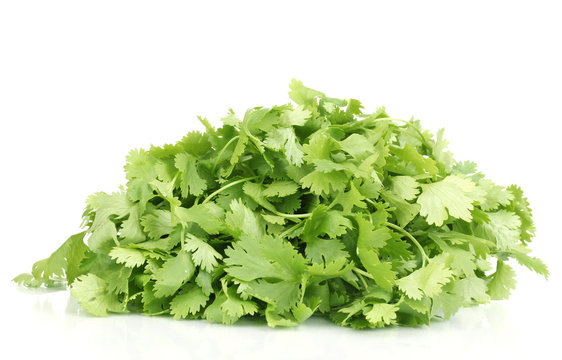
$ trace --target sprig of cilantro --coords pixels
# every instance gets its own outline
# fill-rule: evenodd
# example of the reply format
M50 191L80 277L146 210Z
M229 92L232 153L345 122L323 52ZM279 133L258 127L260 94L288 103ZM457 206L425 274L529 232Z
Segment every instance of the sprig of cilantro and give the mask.
M71 237L48 258L34 263L31 274L21 274L13 280L25 286L67 287L85 310L98 317L113 313L140 312L231 324L245 316L263 316L270 326L295 326L311 316L325 316L337 324L356 328L427 324L435 317L449 318L461 307L508 297L515 284L515 273L508 263L512 259L547 278L549 273L543 261L529 255L528 246L535 231L527 200L518 186L500 187L477 171L475 163L454 161L440 130L435 137L418 122L389 118L383 107L368 115L358 100L331 98L293 79L289 95L295 104L250 109L240 118L231 110L217 130L205 118L200 118L207 132L190 132L177 143L130 152L125 167L128 183L114 194L97 193L89 197L84 215L84 231Z

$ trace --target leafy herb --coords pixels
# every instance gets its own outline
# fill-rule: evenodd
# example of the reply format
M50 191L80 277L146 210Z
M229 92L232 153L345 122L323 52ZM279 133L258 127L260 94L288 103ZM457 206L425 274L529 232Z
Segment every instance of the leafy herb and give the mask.
M128 184L113 194L97 193L88 198L84 218L85 231L72 236L48 258L35 263L31 274L22 274L13 280L26 286L67 287L85 310L100 317L110 313L141 312L148 314L171 314L177 319L205 318L210 321L231 324L244 316L263 316L270 326L294 326L313 315L328 317L337 324L356 328L428 324L433 317L450 317L461 307L508 297L515 284L515 273L507 262L511 259L548 278L546 264L530 255L527 246L535 232L527 200L518 186L500 187L477 171L475 163L454 161L440 130L435 137L417 122L390 118L382 107L370 115L363 113L360 101L330 98L293 80L289 96L297 105L250 108L241 119L231 111L223 120L223 127L216 129L201 117L206 133L190 132L176 144L130 151L125 167Z

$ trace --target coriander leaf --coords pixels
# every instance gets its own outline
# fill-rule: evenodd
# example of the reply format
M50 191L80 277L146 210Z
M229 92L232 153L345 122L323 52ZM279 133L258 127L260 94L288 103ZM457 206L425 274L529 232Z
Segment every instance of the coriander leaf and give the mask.
M476 302L485 303L489 301L490 297L487 293L487 285L485 280L475 276L471 276L459 280L454 283L454 287L455 293L463 297L467 303L471 303L473 298Z
M515 288L516 283L514 270L507 264L500 260L498 260L496 272L492 275L491 279L488 284L488 293L493 300L498 300L505 299L510 296L510 291Z
M187 281L192 277L195 271L195 266L188 252L186 251L181 251L175 256L173 256L166 260L162 266L152 275L155 281L154 288L154 293L156 297L163 297L172 295Z
M209 298L200 287L192 284L189 284L177 295L170 301L170 312L174 317L176 319L185 318L190 314L195 315L207 302Z
M209 234L215 235L224 230L224 210L215 204L216 203L208 202L210 203L194 205L189 208L180 207L175 210L175 214L180 222L186 225L191 222L198 225Z
M507 210L515 213L519 217L521 221L520 232L520 239L525 242L529 242L535 234L536 230L532 218L532 212L529 206L528 200L524 196L522 191L519 187L515 185L511 185L506 189L513 195L513 199L509 202L511 203L507 206Z
M473 208L472 202L475 200L468 196L475 186L473 182L455 175L451 175L441 181L425 185L421 185L422 192L416 202L421 206L420 214L427 218L427 223L439 226L450 216L455 218L459 218L470 222L472 218L470 212Z
M513 194L509 191L500 186L496 185L490 180L483 179L478 182L478 187L485 193L484 197L484 201L481 201L480 204L481 209L485 211L493 210L497 209L501 205L508 205L514 198Z
M383 304L381 303L372 305L371 309L365 312L365 316L368 321L373 325L380 327L394 323L397 316L398 307L392 304Z
M149 212L141 218L141 223L146 233L148 233L149 237L153 239L158 239L165 235L170 234L173 230L171 218L171 212L167 210L159 210L153 210Z
M196 159L192 155L185 153L180 153L175 156L175 166L180 172L180 185L183 197L186 197L190 194L197 196L202 194L207 187L205 180L200 177L197 167Z
M392 153L396 155L401 159L407 162L411 163L415 166L417 171L422 172L426 172L433 175L438 173L438 169L434 160L428 157L424 157L416 151L412 145L408 144L403 148L396 148L392 149Z
M145 256L142 251L133 248L115 247L109 252L110 257L116 261L116 262L132 268L142 266L146 260Z
M325 96L324 94L318 91L303 86L302 82L292 79L290 86L291 91L289 93L289 97L296 103L303 106L308 109L315 108L316 102L316 98Z
M200 266L204 270L210 272L218 265L217 259L218 260L222 259L222 256L210 245L201 239L191 234L187 234L186 237L185 249L192 252L191 256L195 265Z
M484 238L494 241L499 250L509 250L515 247L520 241L520 233L519 228L521 225L521 220L516 214L505 210L500 210L496 212L486 213L490 219L490 222L478 225L475 234Z
M405 200L411 200L415 199L419 192L419 185L415 179L409 176L396 176L391 178L390 188L393 193Z
M452 272L441 263L437 262L431 262L425 267L421 268L402 278L396 281L399 288L409 297L416 300L421 299L423 295L430 297L433 297L440 294L442 286L451 280Z
M104 280L93 274L88 274L79 277L76 282L74 282L71 288L71 293L82 307L91 314L97 316L106 316L108 312L124 312L121 304L115 294L107 290L107 284Z
M295 109L283 111L279 121L281 126L287 126L285 127L294 126L303 126L306 122L311 116L311 112L309 110L305 110L303 106L299 104Z
M275 181L269 184L265 190L263 190L263 195L267 197L272 197L276 196L281 197L285 197L294 194L298 191L299 187L297 184L291 181Z

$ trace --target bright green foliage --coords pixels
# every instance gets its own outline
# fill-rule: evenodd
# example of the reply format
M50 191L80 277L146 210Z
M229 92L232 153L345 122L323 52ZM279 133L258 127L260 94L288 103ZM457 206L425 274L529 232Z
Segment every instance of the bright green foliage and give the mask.
M194 315L206 304L209 298L199 286L191 284L183 290L179 294L174 297L170 304L170 312L176 319L183 318L187 317L189 314Z
M426 266L421 268L402 278L397 281L397 285L405 294L407 296L415 300L420 300L422 296L433 297L439 294L443 285L450 281L450 277L452 276L452 271L443 264L436 260L431 262Z
M492 275L491 279L488 284L488 293L492 299L497 300L506 299L510 296L510 291L515 288L516 283L514 270L507 264L502 261L503 260L498 260L496 272Z
M507 298L515 285L515 272L507 262L516 262L546 278L550 274L544 262L530 255L529 243L536 233L529 204L520 188L514 185L505 188L484 177L473 162L455 162L441 129L434 136L416 120L402 121L390 118L383 107L366 114L359 100L331 98L293 79L288 96L297 104L251 108L241 117L230 110L217 129L206 119L200 118L206 132L190 132L175 144L130 151L125 164L127 185L111 195L101 192L88 197L83 218L84 231L72 236L48 258L34 263L31 274L21 274L13 280L25 286L70 287L71 293L85 310L98 317L113 313L140 312L151 315L170 314L176 319L205 319L215 323L232 324L246 316L261 317L270 326L295 326L312 316L325 316L337 324L357 328L428 324L435 317L448 319L464 306Z
M72 236L59 247L50 257L36 262L33 266L32 273L27 276L20 276L15 279L18 283L27 286L38 287L42 285L49 287L55 287L61 284L65 279L70 286L80 273L80 264L83 259L88 248L83 241L86 232L82 232Z
M474 190L475 184L470 180L454 175L445 177L442 181L421 185L422 191L421 195L417 198L417 203L421 205L420 214L426 218L427 224L441 226L448 217L458 218L470 222L472 218L471 213L475 199L470 193Z
M145 255L141 250L133 248L125 247L114 247L109 253L110 257L118 263L123 264L128 267L136 267L141 266L145 263L146 259Z
M106 281L93 274L88 274L80 277L73 284L71 287L71 293L77 300L80 305L87 311L93 315L98 316L106 316L108 311L115 312L122 312L122 308L123 306L119 300L117 295L109 289Z
M166 260L160 268L156 269L153 275L155 282L154 286L155 294L158 297L168 296L172 295L188 280L193 276L195 269L194 264L189 253L180 250L178 254Z
M378 327L382 327L394 323L396 318L396 312L400 309L392 304L381 303L377 304L373 304L371 310L365 313L366 319L372 324Z

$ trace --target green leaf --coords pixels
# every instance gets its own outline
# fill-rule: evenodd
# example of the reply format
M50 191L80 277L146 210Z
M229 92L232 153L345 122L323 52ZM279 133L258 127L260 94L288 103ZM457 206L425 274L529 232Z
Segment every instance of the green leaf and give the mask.
M338 193L334 201L342 206L343 212L345 214L351 214L354 207L357 207L363 209L367 207L364 201L365 197L359 192L355 186L351 182L349 191Z
M198 225L209 234L215 235L224 230L224 210L214 203L210 202L205 204L194 205L190 208L178 207L180 208L175 209L175 214L180 222L186 225L191 222Z
M365 155L370 155L374 151L372 143L365 137L361 135L357 134L352 134L340 143L341 149L349 154L355 158L361 158Z
M514 197L510 202L509 206L507 206L507 210L515 213L519 217L521 221L520 232L520 239L525 242L529 242L535 234L536 229L532 217L532 212L529 206L528 200L524 196L522 191L519 187L515 185L510 185L507 189Z
M233 288L229 288L227 294L228 294L227 298L220 306L221 310L228 316L234 318L239 318L245 315L251 315L255 314L258 310L257 305L253 301L245 300L241 299L238 295Z
M73 284L71 288L71 293L77 300L80 305L89 313L96 316L107 316L107 312L123 312L121 303L119 301L116 295L107 289L107 284L104 280L93 274L89 274L79 277Z
M391 178L390 188L393 193L405 200L411 200L415 199L419 192L419 185L416 180L412 177L408 176L396 176Z
M269 132L266 139L264 140L264 144L270 148L279 151L283 151L288 161L293 165L300 166L303 162L304 152L303 154L302 146L299 142L292 128L278 128Z
M417 152L412 145L408 144L403 148L396 148L392 149L392 153L394 154L404 161L412 163L415 167L418 172L426 172L433 175L438 173L438 169L435 161L431 158L423 156Z
M469 196L475 186L473 182L455 175L451 175L441 181L425 185L421 185L422 192L416 202L421 206L420 214L427 218L427 223L441 226L449 216L470 222L472 218L470 213L473 208L472 202L475 200Z
M146 260L145 256L142 251L133 248L115 247L109 253L110 257L116 261L116 262L132 268L142 266Z
M159 210L154 210L145 215L141 219L141 224L143 227L145 232L148 233L149 237L153 239L158 239L165 235L167 235L171 233L173 229L171 217L171 212L167 210Z
M381 303L372 305L371 309L365 312L365 316L368 321L373 325L378 327L382 327L386 325L389 325L395 322L397 316L396 313L399 308L392 304L385 304Z
M225 221L228 229L233 236L237 238L244 236L256 239L264 237L264 231L263 226L258 217L247 207L239 200L233 200L230 204L230 212L226 213Z
M549 271L547 265L539 259L535 257L529 256L526 254L517 250L514 251L509 254L516 259L518 263L539 274L543 276L548 279L549 275Z
M390 206L394 208L393 212L396 218L398 223L401 227L405 227L409 223L420 213L421 206L418 204L412 204L405 201L400 198L392 193L387 191L381 192L381 197L388 202Z
M431 262L425 267L421 268L402 278L396 281L399 288L409 297L416 300L421 299L423 295L430 297L433 297L440 294L442 286L451 280L452 272L441 263L437 262Z
M482 210L486 211L495 210L500 206L509 205L514 198L513 194L508 190L500 186L496 185L490 180L483 179L478 182L478 187L484 194L484 200L480 202L480 206Z
M187 234L186 237L185 249L192 252L192 257L194 264L200 267L204 270L210 272L218 265L217 259L218 260L222 259L222 255L216 251L213 247L201 239L191 234Z
M297 184L291 181L275 181L269 184L262 194L267 197L272 197L276 196L281 197L285 197L294 194L298 191L299 187Z
M161 297L173 295L185 282L191 279L195 271L195 266L188 252L184 251L180 251L177 255L169 258L153 275L155 281L154 290L155 297Z
M375 230L372 224L359 215L356 219L359 227L359 231L357 243L357 252L362 264L371 275L377 284L384 289L391 290L396 281L396 273L391 270L391 265L380 261L378 254L378 249L382 248L391 237L390 232L387 228L382 227Z
M170 303L170 312L174 317L176 319L185 318L190 314L194 315L207 303L209 296L205 294L201 288L195 285L191 284L174 297Z
M325 173L314 171L301 178L301 183L303 187L308 188L316 195L325 195L336 192L342 191L345 189L348 179L343 171L332 171Z
M316 104L316 99L319 97L324 97L325 95L318 91L303 86L302 82L292 79L290 86L291 91L289 92L289 96L296 104L302 105L306 108L314 108Z
M492 213L486 213L490 220L488 223L478 225L475 234L478 236L494 241L498 249L504 251L512 249L520 242L520 233L519 229L521 225L521 219L514 213L504 210L500 210Z
M465 299L465 302L470 303L474 300L481 303L485 303L489 301L490 297L487 293L487 285L485 280L475 276L471 276L459 280L454 283L454 289L455 293L461 296Z
M515 288L516 283L514 270L507 264L500 260L498 260L496 272L492 275L491 279L488 284L488 293L493 300L499 300L506 299L509 297L511 290Z
M196 159L192 155L185 153L176 154L175 161L175 166L180 172L180 187L182 192L182 196L186 197L190 194L197 196L202 194L207 187L205 180L200 177L197 167Z
M295 109L283 111L279 121L281 126L287 126L285 127L296 126L301 126L305 125L306 121L311 117L311 113L309 110L305 110L303 106L302 105L295 107Z

